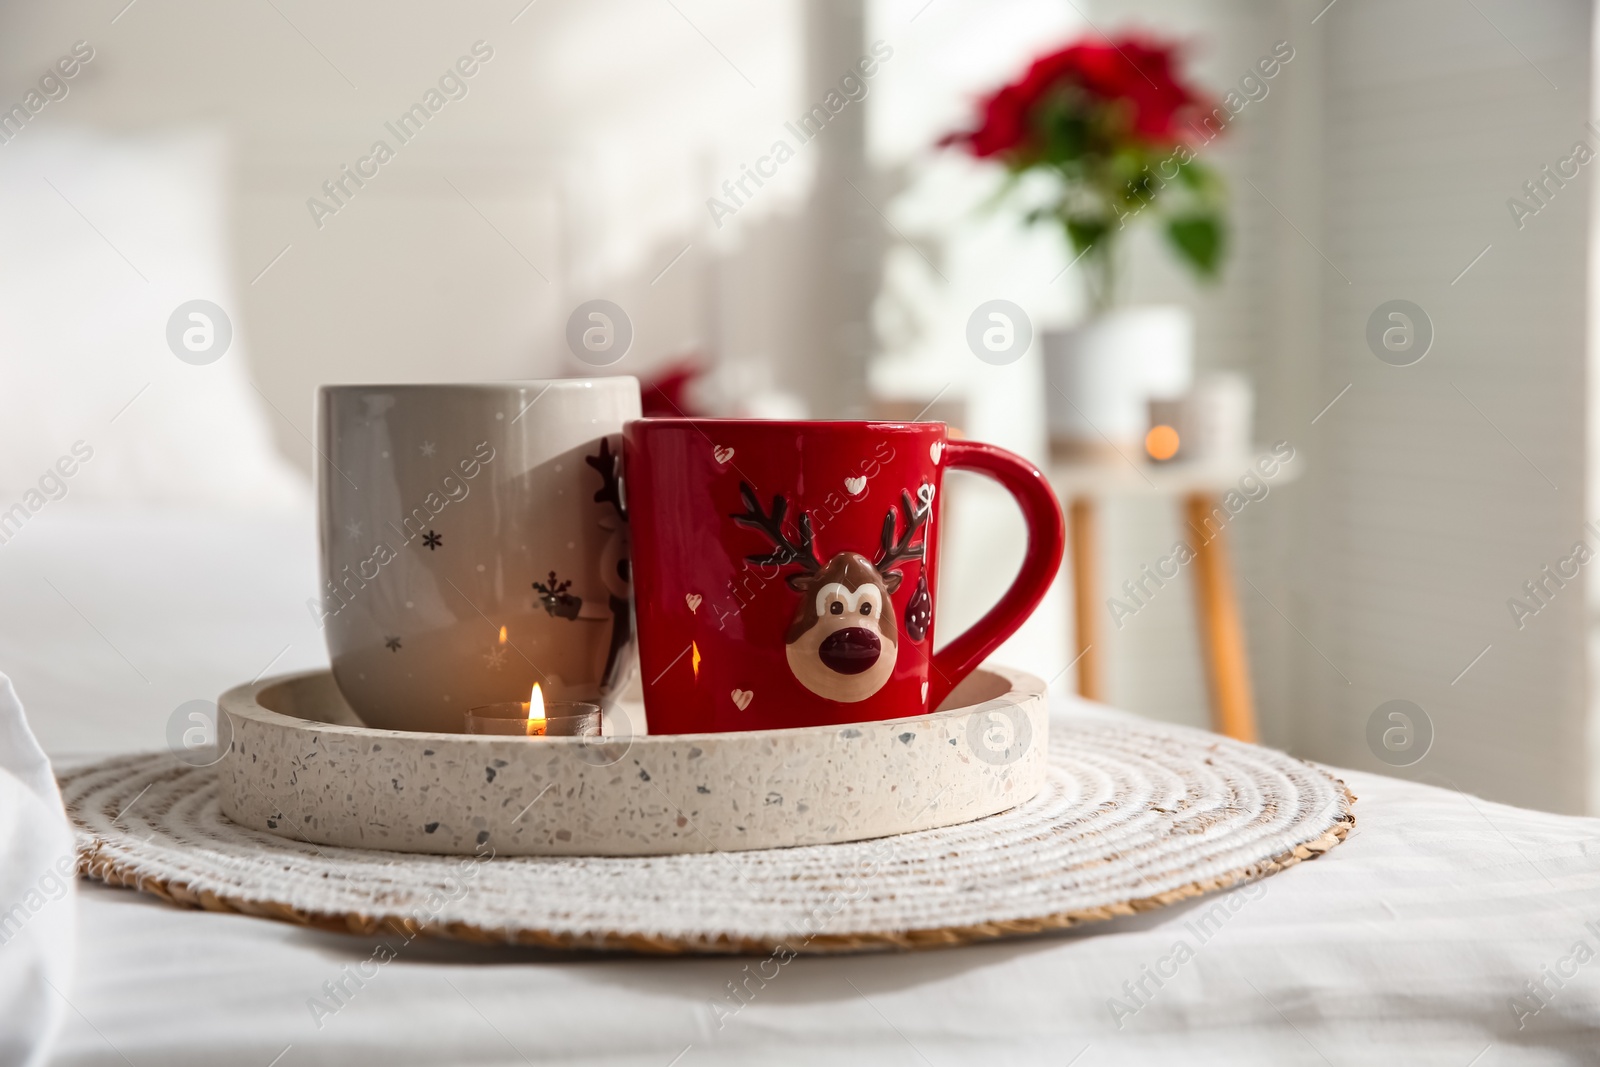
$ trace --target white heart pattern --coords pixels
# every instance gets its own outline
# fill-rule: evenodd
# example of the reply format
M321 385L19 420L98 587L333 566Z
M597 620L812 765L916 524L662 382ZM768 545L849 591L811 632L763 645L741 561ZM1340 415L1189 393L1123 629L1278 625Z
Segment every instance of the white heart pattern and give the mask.
M929 689L929 683L925 680L921 685L921 698L923 702L927 701Z
M742 711L748 708L753 699L754 693L749 690L734 689L731 693L731 698L738 709Z
M867 480L865 476L857 476L855 477L847 477L844 481L845 486L851 495L858 496L865 490Z
M935 490L933 484L925 483L918 488L917 495L924 508L930 507L935 494Z
M944 448L944 443L942 440L931 443L929 451L931 459L935 464L939 464Z
M702 602L702 596L699 594L686 594L685 601L692 614L695 613Z
M732 459L735 454L735 450L731 447L723 446L714 447L713 455L717 463L722 464L726 464Z

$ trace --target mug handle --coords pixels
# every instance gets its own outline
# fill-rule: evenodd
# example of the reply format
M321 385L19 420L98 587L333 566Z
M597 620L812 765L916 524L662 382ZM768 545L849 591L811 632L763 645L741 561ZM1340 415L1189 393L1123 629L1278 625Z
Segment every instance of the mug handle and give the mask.
M957 684L975 669L995 648L1016 631L1043 599L1058 571L1065 549L1065 524L1061 507L1045 475L1028 460L992 445L955 439L945 441L945 467L977 471L1000 483L1016 500L1029 533L1021 570L998 602L968 629L931 658L929 708L937 709Z

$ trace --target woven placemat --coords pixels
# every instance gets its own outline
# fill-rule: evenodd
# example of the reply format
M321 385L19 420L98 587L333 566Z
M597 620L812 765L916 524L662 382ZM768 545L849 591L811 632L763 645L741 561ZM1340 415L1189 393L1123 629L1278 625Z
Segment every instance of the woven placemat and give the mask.
M1043 932L1160 907L1280 871L1338 845L1353 826L1352 797L1337 778L1285 754L1192 730L1073 715L1052 721L1049 779L1039 795L1016 809L962 825L849 844L637 858L438 857L326 847L242 828L219 814L216 771L186 765L167 753L115 758L61 775L59 784L78 833L80 873L113 885L137 888L181 905L360 933L430 934L480 942L669 953L827 953L933 947Z

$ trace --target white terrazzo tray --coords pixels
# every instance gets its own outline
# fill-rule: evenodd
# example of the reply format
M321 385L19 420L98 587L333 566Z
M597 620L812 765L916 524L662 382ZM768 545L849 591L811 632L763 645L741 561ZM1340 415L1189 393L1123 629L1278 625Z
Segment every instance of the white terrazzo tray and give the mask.
M218 701L232 728L220 768L222 813L237 824L314 844L446 855L559 856L636 856L758 849L855 841L959 824L1010 809L1035 797L1046 781L1049 720L1043 682L1029 675L996 666L974 672L935 714L871 723L738 733L543 739L371 729L361 725L326 671L279 676L229 690Z

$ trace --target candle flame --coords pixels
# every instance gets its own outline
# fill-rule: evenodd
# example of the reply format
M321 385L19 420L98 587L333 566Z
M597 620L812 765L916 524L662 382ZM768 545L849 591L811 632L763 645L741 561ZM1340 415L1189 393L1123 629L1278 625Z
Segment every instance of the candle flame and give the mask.
M545 705L541 689L538 683L534 683L530 693L530 700L527 705L529 710L525 730L526 736L543 736L546 732L547 726Z
M696 643L691 641L691 650L693 674L696 680L698 680L699 668L702 658Z
M503 625L499 629L499 644L503 645L507 643L507 627Z

